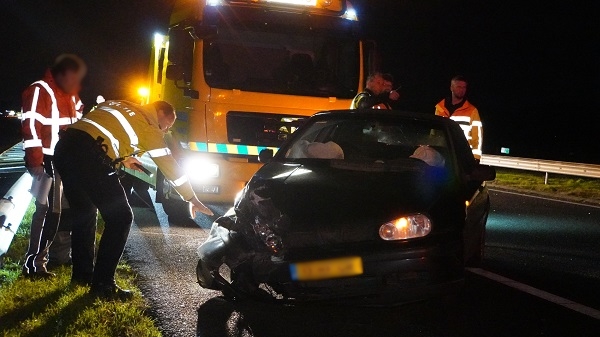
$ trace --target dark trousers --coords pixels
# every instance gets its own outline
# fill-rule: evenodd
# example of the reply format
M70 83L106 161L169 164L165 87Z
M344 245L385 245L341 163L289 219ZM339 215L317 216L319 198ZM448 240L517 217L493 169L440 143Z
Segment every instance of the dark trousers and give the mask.
M54 206L54 189L55 181L53 181L49 193L47 200L35 200L35 212L33 213L30 233L30 237L28 249L26 253L23 271L26 275L46 271L46 264L48 260L48 252L57 232L61 215L62 214L53 212ZM52 157L44 156L44 164L47 174L54 177L52 166Z
M107 158L93 138L85 132L73 129L69 129L61 134L61 138L55 148L55 166L62 178L64 191L72 212L72 244L73 280L82 281L90 281L94 284L114 284L114 275L119 261L123 252L133 218L132 211L118 177L111 168L106 164ZM95 266L94 259L96 223L97 211L99 211L105 223L105 227L100 241Z

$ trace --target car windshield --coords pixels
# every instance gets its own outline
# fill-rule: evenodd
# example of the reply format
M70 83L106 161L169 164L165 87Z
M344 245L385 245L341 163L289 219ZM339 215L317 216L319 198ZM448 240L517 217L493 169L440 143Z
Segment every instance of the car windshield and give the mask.
M327 36L294 34L290 33L261 32L242 30L222 29L215 38L207 41L204 50L204 73L207 83L212 87L226 89L237 89L245 91L323 97L351 98L356 95L359 81L359 45L356 39Z
M418 161L434 167L445 167L449 159L447 136L444 130L429 122L410 119L375 119L371 118L359 119L334 119L318 120L297 131L301 133L284 149L286 159L293 160L308 159L365 162L384 164L403 164Z

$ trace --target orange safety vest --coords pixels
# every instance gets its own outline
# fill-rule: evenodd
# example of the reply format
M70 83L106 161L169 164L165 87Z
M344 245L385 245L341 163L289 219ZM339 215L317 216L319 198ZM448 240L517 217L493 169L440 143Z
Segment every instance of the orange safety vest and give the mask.
M56 84L49 70L45 74L44 79L33 83L23 92L22 99L22 107L23 111L22 122L23 147L25 151L25 162L28 167L42 166L44 155L53 155L55 146L58 141L58 131L82 118L83 104L77 95L70 95L63 92Z
M436 105L436 115L449 118L458 123L463 131L470 145L475 158L480 159L482 155L483 131L482 123L477 109L466 100L463 105L459 108L451 115L447 108L445 106L445 99Z

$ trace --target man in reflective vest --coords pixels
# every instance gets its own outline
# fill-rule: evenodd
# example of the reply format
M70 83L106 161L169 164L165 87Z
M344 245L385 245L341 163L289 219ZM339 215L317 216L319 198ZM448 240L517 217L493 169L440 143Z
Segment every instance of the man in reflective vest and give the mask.
M86 71L86 66L78 56L65 54L58 57L55 63L46 73L43 79L34 83L25 90L22 96L23 108L22 131L26 166L34 181L31 189L34 194L36 208L32 218L30 241L23 268L23 274L28 277L38 277L47 278L55 275L47 271L46 266L48 259L48 250L56 234L60 220L62 188L59 176L54 172L53 163L54 148L58 140L58 134L60 130L80 119L82 115L83 106L77 94Z
M139 105L124 101L107 101L100 104L84 118L63 132L55 150L55 165L63 180L65 194L69 202L73 218L72 241L72 284L91 284L91 292L96 296L108 299L129 299L132 293L117 287L114 276L117 265L123 252L133 217L125 192L114 167L120 165L127 168L142 171L141 164L135 156L147 153L181 196L190 203L192 214L198 211L211 216L213 212L198 200L184 172L178 165L164 141L164 136L175 121L176 115L172 106L167 102L159 101L146 105ZM96 216L98 210L105 222L105 226L94 265Z
M451 79L451 96L444 99L436 105L436 115L449 118L458 123L464 132L467 139L471 147L473 155L476 159L480 159L482 155L483 133L482 123L477 109L466 98L466 93L468 84L465 78L461 76L457 76Z
M391 109L390 102L393 101L397 101L400 97L399 93L391 88L393 79L390 74L383 74L378 72L372 74L367 78L366 89L354 98L351 105L351 109Z

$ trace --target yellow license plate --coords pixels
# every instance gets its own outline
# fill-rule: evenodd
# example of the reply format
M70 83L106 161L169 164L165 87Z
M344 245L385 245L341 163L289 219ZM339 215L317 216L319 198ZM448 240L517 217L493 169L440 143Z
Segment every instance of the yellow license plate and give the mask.
M307 281L328 279L353 276L359 275L363 274L363 268L362 259L359 257L347 257L343 258L340 258L316 261L294 263L290 264L290 271L292 280L301 281Z

